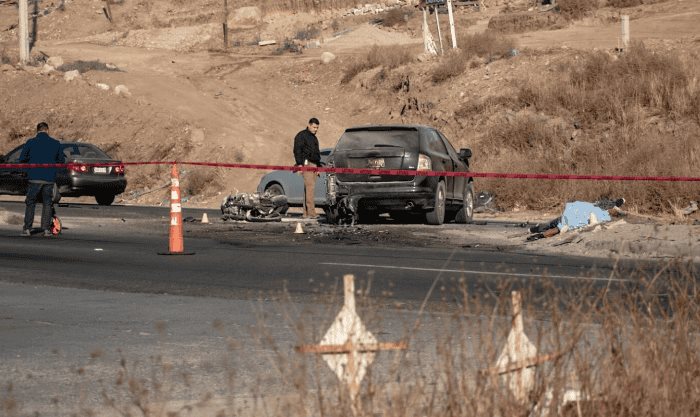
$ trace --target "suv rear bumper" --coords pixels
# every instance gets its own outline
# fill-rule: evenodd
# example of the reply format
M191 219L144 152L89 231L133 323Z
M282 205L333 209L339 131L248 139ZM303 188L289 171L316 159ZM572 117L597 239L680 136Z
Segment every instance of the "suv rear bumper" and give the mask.
M368 210L377 211L397 211L430 210L434 208L435 200L434 189L426 181L419 185L412 183L337 183L337 198L339 199L347 196L351 200L351 204L355 207Z

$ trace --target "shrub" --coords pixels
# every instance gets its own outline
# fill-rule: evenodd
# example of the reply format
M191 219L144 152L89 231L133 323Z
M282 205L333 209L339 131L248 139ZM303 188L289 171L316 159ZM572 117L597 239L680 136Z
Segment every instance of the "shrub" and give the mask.
M358 74L364 71L375 68L380 67L387 69L392 69L405 64L409 62L413 59L413 55L409 47L405 47L396 45L386 46L380 46L374 45L365 56L354 61L347 67L341 80L342 84L348 83Z
M603 51L588 54L580 65L572 65L564 77L533 81L524 84L520 89L518 95L521 103L551 112L555 108L562 108L585 120L600 122L613 121L627 125L634 120L635 112L646 111L658 112L670 116L687 114L693 100L689 91L689 79L682 63L677 56L651 52L641 44L637 44L617 60Z
M318 37L321 32L321 28L315 25L310 25L303 29L301 29L296 32L295 39L302 40L308 40L313 39Z
M468 60L464 53L460 52L449 52L447 56L445 56L433 71L431 79L435 83L439 83L462 74L466 70Z
M101 71L119 71L117 67L110 66L97 60L87 61L77 60L77 61L69 63L64 64L57 68L57 70L64 72L75 70L78 70L81 74L92 70Z
M386 27L406 26L407 22L407 18L412 12L407 11L402 8L394 8L380 15L381 24Z
M561 15L556 13L541 13L520 12L516 13L499 14L491 18L488 25L488 29L494 31L502 33L519 33L531 31L560 29L566 27L568 24L567 20Z
M476 56L484 58L488 61L510 56L511 52L517 45L514 39L500 34L486 31L488 32L470 35L469 34L460 36L458 40L458 45L463 54L468 58Z
M569 19L580 19L589 13L597 9L598 5L596 1L588 0L558 0L557 5L562 15Z

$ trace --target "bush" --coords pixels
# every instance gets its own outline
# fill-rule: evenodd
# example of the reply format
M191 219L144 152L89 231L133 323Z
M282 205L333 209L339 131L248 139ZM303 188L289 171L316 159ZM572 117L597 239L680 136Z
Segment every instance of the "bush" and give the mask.
M486 32L477 34L460 36L458 40L458 45L460 49L467 58L476 56L484 58L488 61L510 56L512 51L517 45L516 41L512 38L488 31Z
M387 69L392 69L408 63L413 59L413 55L409 47L395 45L387 46L380 46L374 45L365 56L354 61L347 67L341 80L342 84L348 83L358 74L364 71L375 68L380 67Z
M488 25L488 29L494 31L502 33L519 33L531 31L560 29L566 27L568 24L567 20L561 15L556 13L541 13L520 12L516 13L499 14L491 18Z
M558 0L557 3L558 8L562 15L569 19L575 20L580 19L589 13L597 9L598 7L597 1L587 0Z
M404 26L408 23L406 17L411 15L412 11L408 11L402 8L395 8L383 13L379 18L381 21L382 26L389 27Z
M65 72L74 70L78 70L81 74L92 70L101 71L119 71L119 69L113 66L106 66L108 65L97 60L89 61L85 61L80 60L73 62L64 64L57 68L58 71Z
M456 52L449 52L447 56L443 57L440 63L434 70L431 78L434 83L439 83L451 78L461 75L466 69L468 59L464 53L458 51Z
M669 116L680 115L689 113L693 99L689 90L689 77L682 63L677 56L651 52L641 44L637 44L618 59L604 52L595 52L586 56L581 64L571 66L567 75L558 79L552 77L544 82L532 81L523 85L519 92L520 101L526 105L532 105L538 109L550 112L555 108L563 108L584 120L599 122L607 122L612 121L626 125L633 121L636 112L644 111L661 113Z

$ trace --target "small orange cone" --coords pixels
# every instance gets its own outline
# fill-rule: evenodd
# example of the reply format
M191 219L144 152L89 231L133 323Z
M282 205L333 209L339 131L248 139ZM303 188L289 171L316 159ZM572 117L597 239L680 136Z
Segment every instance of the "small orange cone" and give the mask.
M173 164L171 174L170 224L169 237L169 252L165 253L158 253L162 255L190 255L194 253L184 253L184 247L182 217L181 199L178 168L176 164Z

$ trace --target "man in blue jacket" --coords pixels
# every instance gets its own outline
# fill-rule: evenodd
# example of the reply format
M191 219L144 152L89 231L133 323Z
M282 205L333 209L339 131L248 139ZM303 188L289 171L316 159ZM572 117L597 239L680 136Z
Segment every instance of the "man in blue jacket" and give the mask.
M43 203L41 226L44 236L52 236L51 225L53 214L53 193L57 171L57 167L48 167L46 168L31 168L27 170L28 183L23 231L22 236L30 236L34 218L36 203L40 195ZM42 122L37 125L37 135L26 142L20 156L20 163L41 164L59 164L65 162L65 157L60 142L48 135L49 128L47 123Z

